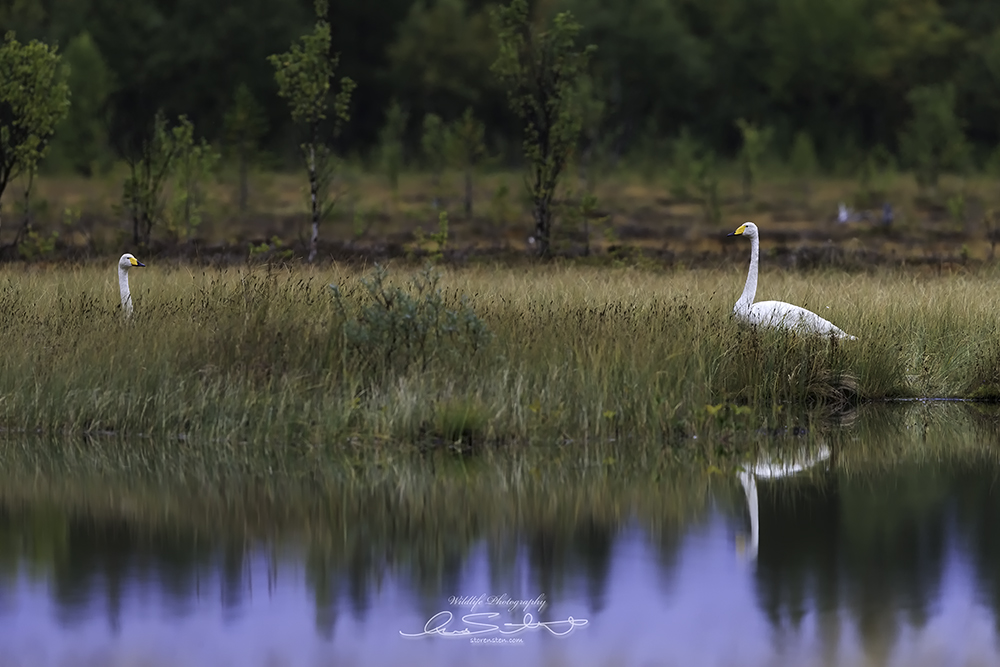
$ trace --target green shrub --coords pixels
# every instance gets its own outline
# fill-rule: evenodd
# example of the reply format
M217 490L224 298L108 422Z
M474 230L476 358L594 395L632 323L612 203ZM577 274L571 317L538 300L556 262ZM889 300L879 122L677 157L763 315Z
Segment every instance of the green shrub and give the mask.
M491 333L463 296L456 302L447 298L439 287L440 275L428 266L413 278L408 289L388 284L388 269L379 265L369 277L361 280L365 293L353 304L336 285L331 285L342 320L342 333L346 354L357 366L356 370L381 375L403 373L414 367L426 372L438 364L459 363L482 350L491 338Z

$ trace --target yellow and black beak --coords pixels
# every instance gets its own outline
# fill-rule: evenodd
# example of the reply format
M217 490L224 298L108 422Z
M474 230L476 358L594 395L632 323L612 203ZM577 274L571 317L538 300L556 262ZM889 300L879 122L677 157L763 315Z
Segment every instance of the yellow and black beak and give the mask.
M746 228L746 224L743 224L733 232L732 232L726 235L729 236L742 235L744 232Z
M145 264L144 264L140 262L135 258L133 256L130 260L131 265L135 267L145 267Z

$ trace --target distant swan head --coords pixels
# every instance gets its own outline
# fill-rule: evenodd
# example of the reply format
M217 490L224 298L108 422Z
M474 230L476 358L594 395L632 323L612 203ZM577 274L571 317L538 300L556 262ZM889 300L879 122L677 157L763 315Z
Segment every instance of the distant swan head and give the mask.
M133 267L144 267L145 265L137 260L131 253L126 253L121 256L118 265L119 283L122 307L125 317L127 318L131 317L133 310L128 278L128 270Z

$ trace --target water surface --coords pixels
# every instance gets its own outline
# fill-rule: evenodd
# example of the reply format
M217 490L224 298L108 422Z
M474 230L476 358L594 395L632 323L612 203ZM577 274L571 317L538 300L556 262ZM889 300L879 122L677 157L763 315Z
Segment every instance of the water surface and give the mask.
M997 410L983 405L916 404L867 407L849 424L777 441L766 437L739 457L744 480L734 466L680 462L671 450L646 447L634 460L569 452L504 461L437 462L421 468L307 481L183 479L176 475L69 473L54 459L26 459L7 446L0 500L0 666L103 665L534 665L1000 665L1000 436Z

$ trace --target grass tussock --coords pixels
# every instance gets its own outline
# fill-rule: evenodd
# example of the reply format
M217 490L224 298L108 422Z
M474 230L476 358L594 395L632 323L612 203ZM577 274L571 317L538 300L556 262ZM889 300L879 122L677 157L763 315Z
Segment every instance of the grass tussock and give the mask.
M695 434L732 432L783 425L807 408L838 409L868 399L914 395L962 395L1000 368L996 317L986 296L997 292L996 274L928 279L890 271L864 275L763 273L760 297L788 300L817 311L860 339L835 341L744 328L729 317L744 276L742 264L731 271L644 271L554 265L526 270L498 268L356 272L345 269L190 270L184 267L151 267L131 272L135 317L122 321L113 270L103 266L0 271L0 306L7 315L0 324L0 419L6 428L58 433L104 432L212 445L234 461L262 447L278 452L319 453L364 444L367 452L402 443L466 449L497 442L675 441Z

